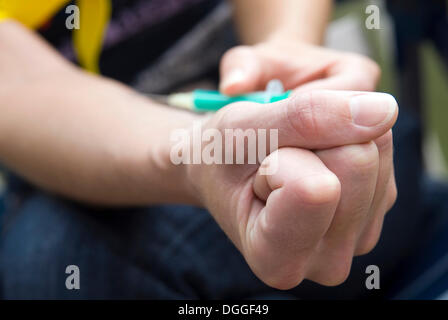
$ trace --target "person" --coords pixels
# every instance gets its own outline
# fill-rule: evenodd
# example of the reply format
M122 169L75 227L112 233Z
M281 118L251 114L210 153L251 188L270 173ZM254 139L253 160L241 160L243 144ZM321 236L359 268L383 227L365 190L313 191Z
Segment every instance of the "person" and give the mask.
M353 258L371 251L379 239L385 215L396 200L397 192L394 174L392 129L399 109L393 96L373 92L380 76L379 67L367 57L321 48L321 44L331 6L331 0L301 1L233 0L234 18L243 45L230 49L222 58L220 66L220 89L223 94L234 95L262 89L270 79L279 79L295 94L284 101L263 105L244 102L229 105L212 115L204 116L167 108L137 93L124 83L133 82L128 70L114 79L86 72L68 61L35 32L26 27L28 22L44 34L48 15L66 2L58 1L38 20L23 21L4 3L0 34L0 161L11 173L20 177L18 189L13 184L2 228L1 255L1 295L5 298L241 298L283 295L278 291L297 287L302 298L313 296L305 279L326 286L340 285L349 276ZM198 120L205 129L278 129L278 149L268 155L263 164L268 166L275 155L279 169L272 175L260 175L259 165L173 164L170 160L170 133L177 128L190 129ZM113 75L113 69L137 69L146 56L144 51L135 51L150 32L160 34L161 30L180 29L178 15L165 13L169 25L146 28L144 14L137 33L120 32L104 40L105 74ZM113 12L108 28L127 26L113 21L143 7L141 1L97 1L98 9L111 4ZM402 232L403 238L387 248L386 263L399 261L412 247L413 227ZM76 51L79 64L94 72L98 56L95 44L84 51L81 20ZM168 12L184 5L184 18L203 14L204 1L161 1L153 0ZM66 268L69 264L78 266L81 273L81 290L66 290ZM404 226L417 221L416 214L410 214ZM80 0L81 18L89 7ZM177 31L170 30L168 39L178 37ZM154 53L154 43L144 44ZM106 8L97 15L108 16Z

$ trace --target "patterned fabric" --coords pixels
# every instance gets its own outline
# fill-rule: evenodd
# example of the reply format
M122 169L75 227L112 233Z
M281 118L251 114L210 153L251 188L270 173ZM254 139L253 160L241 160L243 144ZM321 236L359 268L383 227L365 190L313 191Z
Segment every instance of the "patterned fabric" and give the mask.
M176 39L193 27L195 22L199 20L217 4L219 0L79 0L75 1L61 0L47 0L43 1L29 0L0 0L0 19L11 18L19 21L31 28L36 29L63 54L69 59L79 64L88 70L98 72L104 68L105 74L126 82L140 68L145 67L144 63L164 51ZM66 21L69 15L65 10L68 4L77 4L80 9L80 18L82 27L78 30L67 30ZM101 67L100 54L106 54L110 51L114 61L107 60ZM126 76L120 79L119 74L122 70ZM116 68L117 65L124 65L126 68ZM109 17L110 3L112 7L112 13Z

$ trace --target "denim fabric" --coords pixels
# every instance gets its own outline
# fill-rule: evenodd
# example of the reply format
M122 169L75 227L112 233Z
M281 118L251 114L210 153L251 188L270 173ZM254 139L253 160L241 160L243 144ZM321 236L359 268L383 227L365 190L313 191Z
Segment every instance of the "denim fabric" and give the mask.
M4 200L5 195L2 193L0 193L0 219L1 219L3 212L4 214L5 208L5 198Z
M245 266L243 259L213 221L207 212L197 208L178 206L156 207L145 209L108 210L104 211L80 206L36 191L25 202L17 212L9 216L4 226L5 236L2 246L2 257L4 262L3 279L3 294L5 298L195 298L215 298L247 296L260 285ZM79 266L81 278L81 290L70 290L65 289L65 267L73 264Z
M447 246L448 242L448 185L438 182L425 179L423 183L423 201L426 214L431 215L433 220L429 239L419 239L420 244L415 247L414 252L409 258L402 261L398 270L396 281L388 294L388 298L397 299L437 299L445 294L445 299L448 298L448 256Z
M387 214L381 239L377 247L369 254L355 259L349 279L341 286L328 288L306 281L296 289L283 292L268 288L257 279L248 268L243 258L213 220L206 210L187 206L163 206L140 209L133 208L119 209L95 209L59 198L35 189L18 178L12 179L7 203L8 211L3 218L0 248L0 293L3 298L57 298L64 299L127 298L187 299L206 298L216 299L227 298L335 298L340 299L351 298L384 297L402 271L398 266L414 252L416 245L430 240L434 221L440 221L440 214L423 210L421 183L420 131L413 117L402 114L395 130L395 160L399 194L396 206ZM365 285L365 267L370 264L379 265L381 272L381 290L366 290ZM80 270L80 290L67 290L65 286L65 268L69 265L77 265Z

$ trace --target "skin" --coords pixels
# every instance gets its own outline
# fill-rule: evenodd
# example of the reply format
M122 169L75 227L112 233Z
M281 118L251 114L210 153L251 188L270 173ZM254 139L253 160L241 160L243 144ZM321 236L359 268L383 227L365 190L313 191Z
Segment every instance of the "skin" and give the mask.
M224 94L234 95L257 90L263 90L270 79L281 79L285 88L300 91L319 89L374 91L380 76L380 70L376 63L364 56L326 49L321 47L332 6L332 0L282 0L278 1L262 0L233 0L235 7L235 23L240 32L240 36L244 45L232 48L225 54L221 62L221 78L220 89Z
M293 288L306 278L325 285L338 285L348 276L353 255L365 253L372 249L379 237L384 216L395 200L396 190L393 174L391 129L397 117L397 104L391 96L377 93L319 90L324 89L370 90L374 88L378 76L372 63L364 58L325 50L299 39L291 44L282 40L291 26L274 24L266 26L266 36L252 41L253 45L233 49L223 58L221 91L231 94L262 87L269 77L279 78L290 88L297 90L292 98L269 105L246 103L233 104L208 117L162 107L115 81L86 73L70 64L35 34L14 21L0 23L0 162L36 185L50 192L80 201L103 206L185 203L206 207L245 258L254 273L268 285L281 289ZM190 129L195 121L200 121L205 129L279 129L279 148L264 160L263 165L269 165L277 155L279 168L275 174L268 176L260 175L259 165L175 165L169 160L171 132L180 128ZM237 82L228 80L232 70L249 66ZM364 113L351 111L356 97L362 97ZM240 26L250 39L252 33L248 27ZM290 15L277 21L293 21ZM350 66L357 63L364 72ZM381 114L387 105L390 112ZM278 16L289 12L283 9Z
M269 230L274 235L263 241L262 231L254 232L256 243L248 246L259 249L259 255L248 259L249 265L254 261L252 268L266 282L274 287L287 289L299 283L305 278L327 285L338 285L348 277L353 256L367 253L374 248L380 236L384 215L394 203L397 193L393 170L393 150L392 133L389 129L384 134L362 144L356 144L352 141L328 148L314 145L305 149L312 150L315 164L323 164L339 181L339 190L323 185L308 193L313 188L300 185L300 173L313 175L302 168L313 168L311 160L298 166L301 157L310 156L310 151L284 151L280 147L279 154L291 158L289 163L285 161L284 183L279 183L277 179L255 178L253 189L255 196L265 206L257 216L278 216L282 218L258 219L269 222ZM307 128L316 132L317 123L324 114L320 114L322 102L315 96L323 97L312 92L323 89L374 91L380 77L380 69L373 61L360 55L335 51L320 47L331 8L331 1L284 0L277 2L265 0L235 0L236 11L235 22L241 31L241 38L247 44L232 48L224 56L221 62L221 78L220 89L224 94L233 95L264 89L270 79L280 79L286 88L302 97L308 93L312 96L312 102L319 110L307 111L313 121ZM317 212L333 212L330 228L324 229L325 222L307 225L304 212L315 213L311 208L305 209L284 195L279 195L286 185L294 185L299 198L308 198L321 204ZM289 252L284 248L293 243L302 244L316 236L312 246ZM282 208L287 211L287 203L291 203L289 219L277 212ZM335 206L323 207L328 198L339 203ZM289 226L294 226L288 236L284 235ZM298 229L309 235L306 241ZM283 239L277 246L273 245L277 238ZM307 133L301 133L312 139ZM296 225L291 221L297 219ZM274 231L272 225L278 226ZM332 130L337 131L333 125Z
M370 127L364 127L354 124L350 111L350 100L360 92L313 91L270 105L239 103L220 110L216 115L204 124L205 129L254 128L279 129L279 149L264 159L265 164L276 154L278 158L278 170L272 175L259 175L259 165L193 165L188 167L189 176L194 180L200 200L212 213L216 220L242 253L257 276L271 286L282 289L292 288L306 278L325 285L337 285L344 281L349 273L352 259L354 255L367 253L374 247L380 235L383 218L396 199L396 190L392 162L392 146L390 128L396 120L398 106L390 95L374 93L360 93L368 99L377 99L378 103L391 104L393 112L386 121ZM372 108L365 108L366 113L370 112Z
M269 0L231 0L234 7L234 19L242 42L248 45L253 45L267 40L274 37L282 37L291 39L300 39L301 41L317 45L322 43L328 19L330 15L332 7L332 1L328 0L315 0L311 1L303 0L279 0L274 2Z

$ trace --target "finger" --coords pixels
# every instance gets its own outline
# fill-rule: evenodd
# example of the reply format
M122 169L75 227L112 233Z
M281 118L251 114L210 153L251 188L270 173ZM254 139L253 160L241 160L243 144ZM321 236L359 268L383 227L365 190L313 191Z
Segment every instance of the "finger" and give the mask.
M259 90L262 66L258 56L252 48L245 46L238 46L227 51L221 60L220 71L220 91L225 94L230 95L236 95Z
M378 215L376 218L371 220L363 231L358 241L357 246L355 252L355 256L358 256L366 254L373 250L380 238L385 216L383 214L382 216ZM388 189L390 189L389 186L388 184ZM382 206L385 207L384 203Z
M381 70L377 64L369 59L355 55L350 54L345 63L340 63L329 69L326 75L320 79L315 80L302 85L297 88L295 92L302 92L312 90L320 90L324 89L329 90L341 90L364 91L373 91L375 90L381 76Z
M313 90L342 90L365 91L374 91L376 86L376 82L372 80L364 74L359 74L357 71L352 73L347 73L335 75L327 78L315 80L300 86L294 91L298 93Z
M287 289L295 286L302 280L306 267L306 260L327 230L331 221L339 199L340 187L339 181L333 173L329 171L316 155L310 151L296 148L284 148L277 151L278 170L272 175L257 175L254 182L254 192L263 199L264 195L260 194L260 190L269 190L265 206L260 212L252 212L248 221L246 234L250 236L246 242L250 247L246 256L255 273L260 276L266 283L277 288ZM270 161L272 154L264 161Z
M296 95L282 101L267 105L259 104L237 103L229 106L222 111L232 113L232 116L222 118L231 120L231 124L222 123L225 127L254 128L265 128L269 130L278 130L278 146L283 147L291 146L312 149L325 149L341 145L362 143L374 140L388 131L395 123L398 111L398 107L394 98L390 94L343 91L313 91Z
M349 273L358 238L365 225L365 220L368 218L375 192L378 174L379 162L378 151L374 142L364 144L344 146L322 151L315 152L323 162L338 178L341 183L341 198L331 225L325 235L320 249L313 262L313 273L309 275L309 279L325 285L336 285L341 283L345 280Z
M379 174L375 192L375 196L372 203L371 211L358 241L356 251L356 255L366 254L372 250L376 244L380 236L382 223L384 216L394 203L397 195L394 176L393 159L393 148L392 131L388 131L385 135L375 140L375 143L379 152Z

